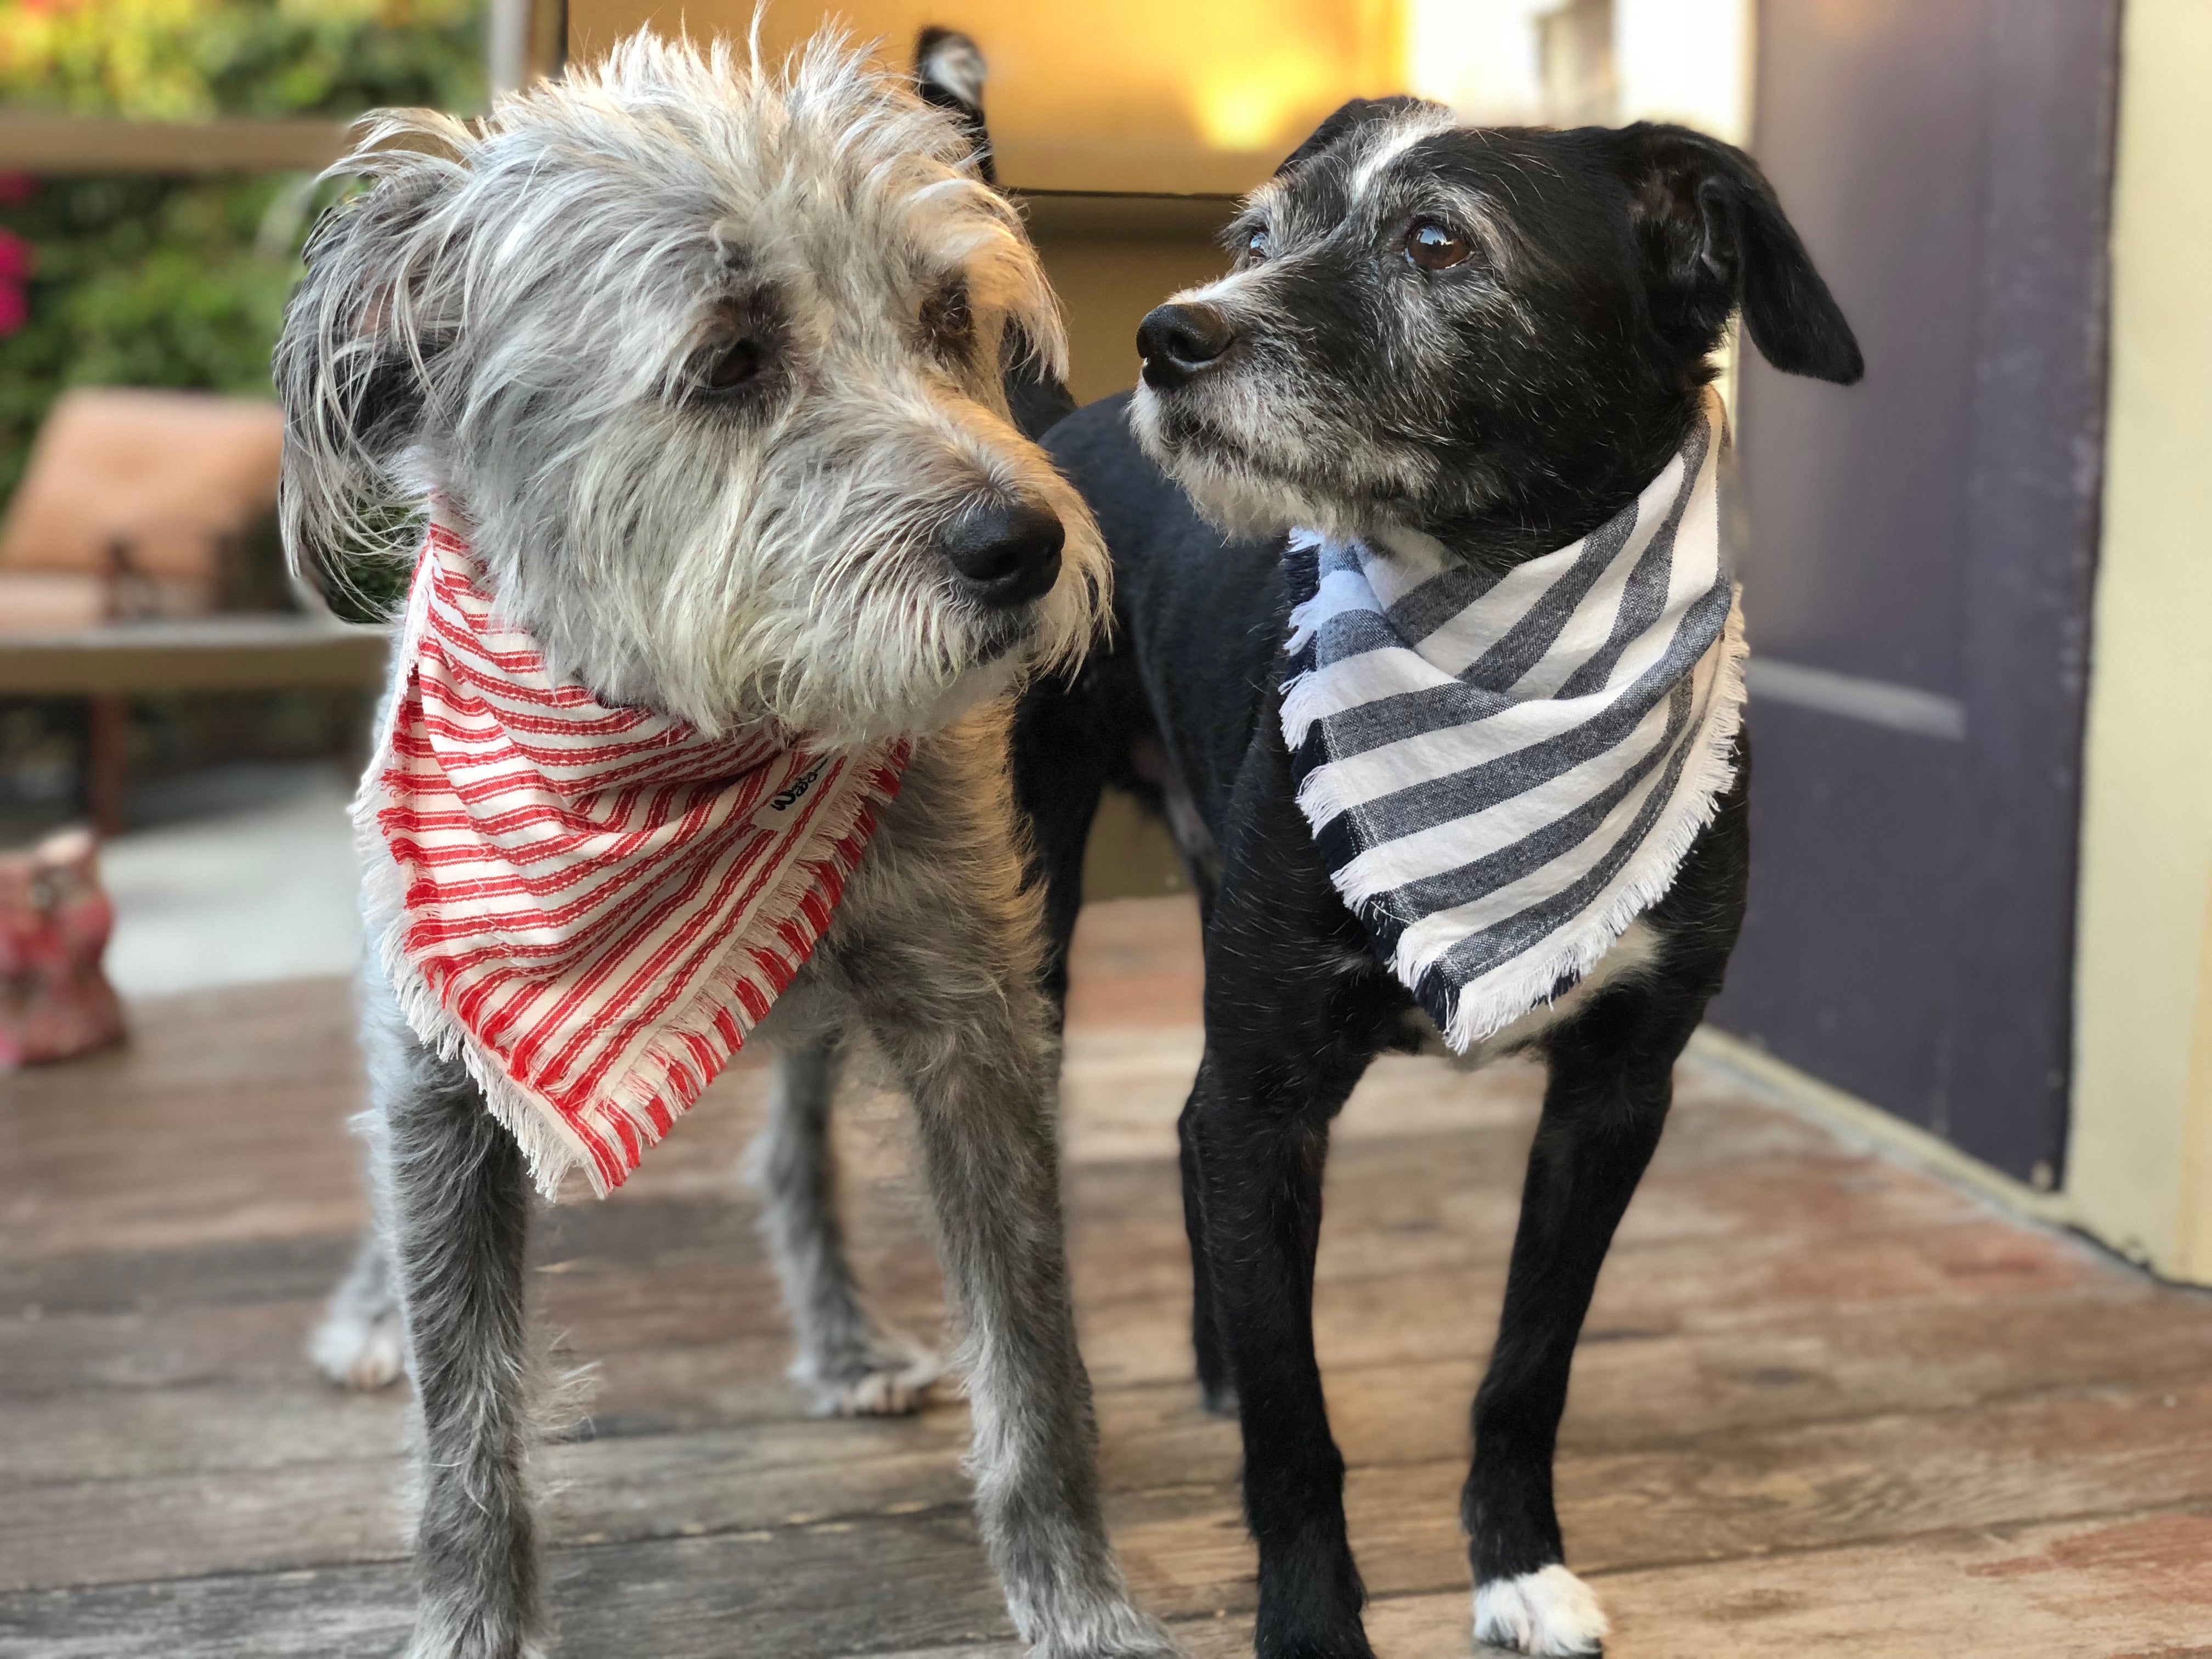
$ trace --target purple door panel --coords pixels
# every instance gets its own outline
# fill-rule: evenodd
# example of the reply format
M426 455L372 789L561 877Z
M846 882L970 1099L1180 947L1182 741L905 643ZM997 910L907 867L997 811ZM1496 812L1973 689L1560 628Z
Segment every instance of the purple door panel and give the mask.
M1755 150L1859 334L1869 368L1863 385L1847 390L1786 378L1747 357L1740 416L1747 607L1752 629L1754 860L1751 913L1716 1022L2023 1178L2056 1179L2065 1135L2080 752L2102 453L2107 231L2118 0L1765 0L1759 13Z

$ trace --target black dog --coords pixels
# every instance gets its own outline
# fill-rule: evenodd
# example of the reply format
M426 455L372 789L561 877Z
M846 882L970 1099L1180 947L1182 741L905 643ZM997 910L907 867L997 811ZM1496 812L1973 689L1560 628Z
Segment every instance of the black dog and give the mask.
M1369 1654L1310 1322L1328 1125L1374 1056L1434 1036L1334 887L1298 807L1279 716L1287 606L1281 532L1295 525L1382 545L1409 532L1435 538L1454 559L1496 570L1576 541L1630 504L1686 444L1732 313L1778 368L1848 384L1863 372L1854 337L1756 167L1738 150L1679 127L1557 131L1460 130L1437 106L1397 100L1347 105L1291 157L1232 228L1237 271L1155 311L1143 323L1144 388L1072 416L1046 441L1096 510L1115 558L1118 633L1072 684L1033 689L1018 724L1018 784L1032 813L1060 947L1073 930L1084 841L1103 787L1128 787L1164 811L1196 879L1206 922L1205 1059L1181 1125L1199 1376L1211 1403L1241 1406L1248 1517L1260 1549L1257 1650L1265 1659ZM1741 750L1735 783L1667 890L1595 969L1483 1048L1540 1051L1550 1065L1496 1347L1473 1411L1476 1448L1464 1495L1480 1638L1545 1654L1595 1650L1606 1627L1593 1595L1564 1565L1551 1470L1573 1350L1608 1243L1662 1133L1674 1064L1720 983L1742 915L1748 855Z

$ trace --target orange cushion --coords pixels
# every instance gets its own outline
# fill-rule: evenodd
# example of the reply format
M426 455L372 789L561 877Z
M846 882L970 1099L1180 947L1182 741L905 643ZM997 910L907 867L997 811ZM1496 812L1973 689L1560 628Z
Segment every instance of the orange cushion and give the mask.
M23 481L11 502L0 545L0 568L105 574L112 566L111 549L121 544L131 569L143 575L214 584L221 573L220 540L246 527L275 502L283 431L282 415L274 402L171 391L100 388L70 391L55 404L39 435Z

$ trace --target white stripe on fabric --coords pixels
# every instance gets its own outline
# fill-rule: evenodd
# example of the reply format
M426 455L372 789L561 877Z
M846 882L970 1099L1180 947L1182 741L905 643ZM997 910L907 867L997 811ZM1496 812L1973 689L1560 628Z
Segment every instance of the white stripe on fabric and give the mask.
M1589 844L1611 845L1663 775L1656 768L1617 803L1588 842L1506 885L1465 904L1422 918L1403 931L1396 956L1406 974L1415 976L1433 958L1464 938L1483 931L1562 891L1590 866Z
M1580 557L1584 544L1579 541L1570 547L1516 567L1486 593L1482 600L1463 611L1455 619L1429 634L1421 642L1422 655L1442 674L1455 678L1473 665L1526 617Z
M1656 515L1639 514L1638 523L1601 576L1585 594L1547 653L1510 688L1516 696L1528 699L1551 698L1580 665L1610 638L1631 576L1667 522ZM1679 456L1638 502L1662 489L1678 492L1684 467Z
M1337 885L1348 896L1364 896L1448 872L1491 852L1507 847L1563 817L1576 806L1612 786L1654 749L1664 734L1668 712L1662 702L1620 744L1523 794L1511 796L1475 813L1370 847L1342 868Z

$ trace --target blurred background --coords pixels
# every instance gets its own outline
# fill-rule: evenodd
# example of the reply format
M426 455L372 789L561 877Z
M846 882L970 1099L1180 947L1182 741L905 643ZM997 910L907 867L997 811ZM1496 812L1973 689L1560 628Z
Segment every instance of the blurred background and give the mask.
M1751 920L1708 1046L2028 1212L2077 1224L2166 1275L2212 1283L2212 190L2191 116L2212 66L2212 9L2189 0L1219 0L1198 7L1152 0L856 0L840 12L899 63L924 22L962 27L984 47L998 155L1070 311L1079 398L1132 385L1135 321L1163 296L1222 268L1213 238L1234 200L1345 97L1412 89L1492 122L1686 121L1753 150L1860 333L1869 374L1852 391L1787 380L1747 358L1729 370L1740 437L1739 538L1755 653L1756 862ZM19 929L82 848L26 852L63 825L92 823L116 918L107 969L128 999L348 971L356 951L344 801L383 653L377 630L324 612L284 579L270 527L276 437L266 356L347 118L386 102L479 112L492 92L589 57L636 26L741 34L750 0L0 0L0 927ZM1164 839L1122 809L1102 819L1091 873L1098 896L1168 890L1178 880ZM783 3L763 26L771 50L807 34L823 12Z

